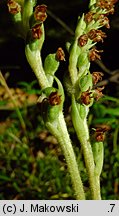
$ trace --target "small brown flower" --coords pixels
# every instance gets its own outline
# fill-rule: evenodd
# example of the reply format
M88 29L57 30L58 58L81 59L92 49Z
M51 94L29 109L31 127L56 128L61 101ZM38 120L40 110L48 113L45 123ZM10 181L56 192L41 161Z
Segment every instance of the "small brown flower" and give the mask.
M102 79L102 76L105 75L101 72L93 72L92 75L93 83L95 86L98 82L99 81L103 80Z
M14 15L20 12L21 12L21 7L16 1L12 0L8 0L7 3L8 9L10 13Z
M94 97L96 100L97 102L103 95L102 90L104 89L104 85L103 87L98 87L96 88L94 93Z
M62 48L60 47L59 47L56 52L56 59L59 61L65 61L65 54Z
M95 47L93 48L89 51L89 57L90 61L96 61L94 60L99 59L100 61L101 57L99 54L100 53L104 51L102 50L97 50Z
M97 142L103 142L105 138L105 132L109 131L111 128L109 125L99 125L96 129L95 134L95 138Z
M85 20L88 24L89 23L93 20L93 17L94 13L92 13L91 11L86 14L85 15Z
M44 5L38 5L36 8L35 6L34 17L36 21L39 21L44 22L45 21L47 17L46 10L47 10L47 6L43 4Z
M105 133L103 132L96 132L96 133L95 137L97 142L103 142L105 138Z
M41 25L39 24L35 24L37 25L33 26L32 31L32 35L33 39L40 39L42 34Z
M48 99L51 106L59 105L61 102L61 95L58 94L58 92L53 92L50 94Z
M98 17L98 20L101 22L99 23L109 29L110 27L109 20L107 16L103 14L99 14L101 15Z
M78 40L79 45L82 47L86 45L88 41L88 35L86 34L84 34L80 36Z
M91 97L92 91L91 93L90 89L86 90L88 91L82 92L81 97L81 102L86 105L89 105L91 102L92 95Z
M119 0L98 0L96 4L98 8L99 7L102 9L106 9L108 13L109 13L113 14L114 12L114 4Z
M95 42L96 42L102 41L103 43L103 38L106 38L106 34L101 30L99 30L91 29L88 33L88 37Z

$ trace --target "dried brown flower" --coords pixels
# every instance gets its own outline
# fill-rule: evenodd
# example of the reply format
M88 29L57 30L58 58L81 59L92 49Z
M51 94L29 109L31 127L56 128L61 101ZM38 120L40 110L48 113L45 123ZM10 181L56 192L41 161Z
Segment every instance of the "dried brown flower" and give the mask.
M93 14L90 10L86 15L85 13L85 21L88 23L90 23L93 19L94 12Z
M65 54L62 48L60 47L59 47L56 52L56 59L59 61L65 61Z
M102 79L102 76L105 75L101 72L93 72L92 75L93 83L95 86L98 82L99 81L103 80Z
M40 39L42 34L41 25L39 24L35 24L37 25L33 26L32 31L32 35L33 39Z
M86 34L84 34L80 36L78 40L79 45L82 47L86 45L88 41L88 35Z
M90 61L96 61L94 60L99 59L100 61L101 57L101 56L98 54L103 52L103 50L97 50L95 47L93 48L89 51L89 57Z
M82 92L81 97L81 102L86 105L89 105L91 102L92 95L91 97L92 91L91 93L90 89L86 90L88 91Z
M7 3L8 9L10 13L14 15L20 12L21 12L21 7L16 1L12 0L8 0Z
M102 90L104 89L104 85L103 87L98 87L96 88L94 93L94 97L96 100L97 102L103 95Z
M45 21L47 17L46 10L47 10L47 6L43 4L44 5L38 5L36 8L35 6L34 17L36 21L39 21L44 22Z
M95 42L96 42L102 41L103 43L103 38L106 38L106 34L101 30L99 30L91 29L88 33L88 37Z
M100 24L104 26L109 29L110 27L109 20L107 16L103 14L99 14L101 15L98 17L98 20L100 20Z
M52 92L49 96L48 101L49 99L49 104L52 106L59 105L61 102L61 95L58 94L58 92Z
M105 133L103 132L97 132L95 136L97 142L103 142L105 139Z
M106 9L107 11L107 13L109 13L113 14L114 12L114 4L119 0L98 0L97 3L97 7L100 7L102 9Z
M97 142L103 142L105 138L105 132L109 131L111 128L109 125L99 125L96 129L95 134L95 138Z

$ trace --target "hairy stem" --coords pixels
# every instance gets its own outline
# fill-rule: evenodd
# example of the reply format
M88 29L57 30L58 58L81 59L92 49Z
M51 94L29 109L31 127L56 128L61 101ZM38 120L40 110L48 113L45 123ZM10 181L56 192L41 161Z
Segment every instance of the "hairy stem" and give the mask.
M89 133L87 124L87 120L85 119L82 120L80 116L76 105L75 99L76 98L72 97L72 117L73 123L77 136L79 140L80 141L84 156L85 163L89 180L90 187L92 199L96 200L100 200L101 199L100 192L100 186L97 181L97 178L95 176L95 167L93 155L92 149L89 138Z
M29 46L30 45L26 45L25 51L27 59L27 60L29 63L32 69L36 76L38 81L41 88L45 88L50 86L47 78L44 71L42 64L41 55L39 50L32 51Z
M58 119L55 120L55 124L51 122L46 122L46 126L51 133L56 137L60 145L67 163L68 168L71 178L75 194L76 198L80 200L84 200L85 198L85 196L83 186L78 168L78 167L73 149L69 136L66 125L63 115L62 110L61 112L60 110ZM26 47L26 53L27 59L37 78L42 89L45 88L49 87L49 83L43 69L41 60L40 53L38 50L32 51L28 45Z
M47 127L52 134L56 137L60 145L67 163L68 168L71 178L71 179L75 194L77 200L85 200L85 195L82 182L80 175L80 173L78 169L78 167L75 156L71 142L69 136L66 125L62 112L61 111L58 118L57 127L57 128L50 123L47 123Z

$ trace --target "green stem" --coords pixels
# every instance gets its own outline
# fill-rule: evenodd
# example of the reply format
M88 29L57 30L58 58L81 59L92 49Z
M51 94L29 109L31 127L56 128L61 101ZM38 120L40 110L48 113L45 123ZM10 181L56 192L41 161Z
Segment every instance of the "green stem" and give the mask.
M22 14L22 26L25 38L26 38L28 32L30 28L29 21L31 16L33 12L34 1L32 0L24 0L24 4Z
M96 200L101 200L101 196L100 185L100 176L99 175L95 175L95 184L96 192L97 196L93 198Z
M61 113L60 111L59 116L57 122L57 127L50 123L47 123L47 127L52 134L56 137L60 145L66 160L69 172L71 177L72 183L74 189L75 195L77 200L85 200L85 195L82 182L81 180L80 173L78 169L78 167L75 156L70 139L67 129L66 124L63 115L62 111Z
M29 46L30 45L26 45L25 51L27 59L27 60L29 63L32 69L36 76L38 81L41 88L45 88L49 86L50 86L47 78L44 71L42 64L41 55L39 50L31 50Z
M70 50L69 63L69 67L68 67L71 80L71 81L74 86L77 79L77 75L78 73L76 65L77 66L78 55L79 55L77 51L77 37L74 42L71 46Z
M102 170L104 158L104 151L103 142L95 142L93 147L93 151L95 166L94 175L95 173L95 183L98 193L100 193L100 177Z
M75 101L74 95L72 98L72 119L73 123L77 136L79 140L80 141L84 156L85 163L89 180L90 187L92 199L96 200L100 200L101 198L100 193L100 189L99 184L97 181L96 183L97 179L95 176L95 167L93 155L92 149L89 138L89 133L87 123L86 117L85 119L80 118L79 112Z
M56 118L55 125L53 121L53 123L48 122L47 121L46 126L51 133L56 137L60 145L66 160L69 171L71 178L73 186L75 193L76 198L80 200L84 200L85 199L85 195L84 191L83 186L78 168L78 167L73 149L69 136L63 114L61 110L59 113L58 121ZM26 45L26 49L25 50L27 59L39 82L39 84L41 87L42 88L46 88L49 86L50 86L44 71L42 65L41 57L40 54L39 50L34 50L34 51L30 49L29 45Z

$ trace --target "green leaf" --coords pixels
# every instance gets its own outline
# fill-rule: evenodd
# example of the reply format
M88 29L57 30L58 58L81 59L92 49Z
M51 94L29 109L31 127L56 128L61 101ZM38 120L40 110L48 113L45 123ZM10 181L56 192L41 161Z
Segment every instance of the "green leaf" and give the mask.
M77 66L80 70L80 67L85 66L86 69L86 66L89 62L88 54L85 50L83 53L82 51L78 58Z
M86 109L88 108L84 105L82 104L78 104L77 102L77 107L79 111L80 116L82 119L83 120L86 118L87 114Z
M75 32L75 37L79 37L83 34L86 27L86 24L84 20L84 13L81 18L79 17L77 26Z
M50 54L45 58L44 67L45 72L47 76L49 82L51 86L52 85L54 77L53 76L57 70L59 66L60 62L59 64L59 61L56 60L56 54L54 53L55 54Z
M0 180L9 181L11 180L11 178L7 176L1 174L0 176Z
M100 175L102 170L104 157L104 153L103 142L95 142L93 145L93 150L95 165L95 175L101 176Z
M88 74L84 76L84 75L80 78L79 85L82 92L84 92L88 90L89 88L92 89L93 84L92 80L92 76L89 72Z

